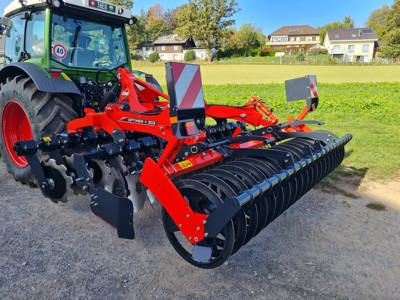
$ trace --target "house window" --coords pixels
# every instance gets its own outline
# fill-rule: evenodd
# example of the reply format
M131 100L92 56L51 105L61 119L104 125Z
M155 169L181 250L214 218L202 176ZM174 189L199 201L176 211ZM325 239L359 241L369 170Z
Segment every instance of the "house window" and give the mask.
M368 44L366 44L362 46L362 49L363 53L369 53L370 49L370 45Z
M303 42L306 41L306 37L304 36L303 36L299 39Z
M174 50L177 51L179 50L179 46L174 46Z
M165 51L166 50L166 46L161 46L161 51Z
M288 37L286 36L281 37L277 36L279 37L272 37L272 41L275 42L286 42L288 41Z
M355 45L348 45L348 53L354 53L355 51Z
M339 45L334 45L333 50L334 53L336 53L340 52L341 48L341 46Z
M312 39L312 41L316 41L316 36L313 36Z

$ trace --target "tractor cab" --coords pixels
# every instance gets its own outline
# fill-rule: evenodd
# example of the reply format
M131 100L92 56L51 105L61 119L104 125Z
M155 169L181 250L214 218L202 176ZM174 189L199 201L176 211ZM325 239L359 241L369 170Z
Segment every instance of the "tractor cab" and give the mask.
M41 69L47 72L49 76L59 76L63 73L76 80L82 77L94 80L96 73L100 70L115 70L119 67L125 67L130 68L129 49L125 29L126 24L134 24L135 18L131 16L129 11L117 6L102 2L93 0L78 1L74 0L55 0L51 1L35 0L20 1L14 0L4 11L5 18L1 21L1 31L5 37L5 63L9 64L21 62L33 63Z
M4 9L4 17L0 19L0 34L4 44L4 65L0 70L0 145L0 153L6 163L11 174L19 181L33 183L32 171L25 158L18 158L13 150L14 143L23 139L61 132L68 122L83 114L84 108L92 108L98 111L108 103L117 102L120 91L120 85L117 77L119 68L132 69L125 26L134 24L136 20L127 9L98 0L14 0Z

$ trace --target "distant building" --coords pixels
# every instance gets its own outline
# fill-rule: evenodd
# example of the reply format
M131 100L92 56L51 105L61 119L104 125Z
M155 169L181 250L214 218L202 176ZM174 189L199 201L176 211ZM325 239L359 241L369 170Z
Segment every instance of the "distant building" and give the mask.
M159 53L160 59L164 61L183 61L185 53L189 50L195 51L197 59L202 60L208 58L208 50L206 49L196 47L196 42L192 38L186 39L181 39L177 34L168 35L159 37L153 44L144 45L141 50L141 54L143 59L148 59L149 55L154 52Z
M376 34L372 29L366 28L345 28L341 29L332 29L328 31L325 37L324 44L325 47L332 56L340 60L347 62L371 62L375 56L378 46L378 38Z
M306 25L298 25L296 26L284 26L275 31L270 34L269 39L267 46L275 50L284 49L289 52L292 51L306 51L315 46L320 44L320 34L319 30L310 26Z

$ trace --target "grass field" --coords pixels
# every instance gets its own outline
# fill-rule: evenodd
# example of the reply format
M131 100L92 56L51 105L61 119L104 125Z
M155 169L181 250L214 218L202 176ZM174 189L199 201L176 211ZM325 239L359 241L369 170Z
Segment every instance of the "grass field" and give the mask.
M347 148L348 154L345 164L367 172L367 176L371 178L386 178L400 171L400 82L400 65L376 66L369 65L361 66L342 65L322 66L292 65L253 65L205 64L201 68L207 102L222 103L234 105L241 105L251 96L259 96L270 102L275 112L283 121L290 115L298 112L305 103L287 103L285 99L284 80L302 76L306 74L314 74L318 76L320 92L320 106L316 112L307 118L324 121L327 125L320 129L328 129L339 135L351 133L355 136ZM154 75L160 82L164 82L165 75L163 63L154 65L142 65L137 68Z
M339 135L347 133L353 134L353 139L347 147L348 156L345 161L346 165L365 171L368 177L373 179L386 178L400 170L400 127L399 123L400 111L400 84L394 83L349 83L345 84L320 84L320 105L317 111L309 115L308 119L314 119L324 121L325 125L318 128L330 130ZM291 103L286 103L283 84L263 84L259 85L205 85L205 94L209 103L224 103L234 105L242 105L249 96L258 95L270 103L276 115L284 122L289 115L298 113L304 104L303 102Z
M226 64L203 64L201 68L203 80L204 84L251 84L282 83L288 79L303 76L307 74L314 74L318 76L319 82L328 83L368 82L400 82L400 65L389 65L385 66L367 65L363 66L357 65L338 65L322 66L300 65L258 65L253 64L249 65L243 64L234 65ZM165 81L165 68L163 64L159 63L154 65L144 64L146 65L134 65L134 68L153 74L160 82Z

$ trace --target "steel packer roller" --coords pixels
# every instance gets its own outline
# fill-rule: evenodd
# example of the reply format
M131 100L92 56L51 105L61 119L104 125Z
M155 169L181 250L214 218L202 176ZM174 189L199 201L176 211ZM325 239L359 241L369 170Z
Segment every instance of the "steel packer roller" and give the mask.
M303 120L307 114L318 108L318 92L315 75L286 81L286 93L288 101L306 100L306 105L298 117L292 117L286 122L280 122L268 105L254 96L243 106L212 105L205 103L199 65L166 63L168 95L163 92L159 86L143 81L126 69L121 68L116 75L119 81L119 96L117 100L109 102L102 109L84 108L84 115L69 122L64 133L44 136L37 140L17 141L13 150L28 162L44 195L54 202L67 201L70 195L82 193L89 196L91 211L117 229L119 238L134 239L133 214L141 211L146 201L158 209L167 237L179 255L193 265L203 268L214 268L219 266L272 222L331 172L341 164L345 154L344 147L351 139L351 134L340 137L326 131L313 131L309 125L320 126L323 122ZM211 126L208 120L215 120Z

